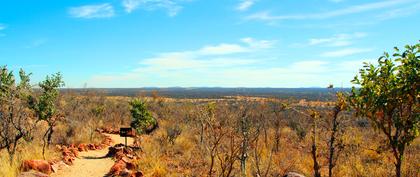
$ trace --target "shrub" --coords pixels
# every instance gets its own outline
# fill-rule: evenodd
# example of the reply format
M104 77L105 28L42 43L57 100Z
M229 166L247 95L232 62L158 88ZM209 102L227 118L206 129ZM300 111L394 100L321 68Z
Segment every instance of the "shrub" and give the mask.
M135 99L130 102L131 109L130 111L132 116L131 127L135 129L139 135L140 134L147 133L148 131L149 130L154 128L157 126L157 122L148 109L146 104L143 100Z

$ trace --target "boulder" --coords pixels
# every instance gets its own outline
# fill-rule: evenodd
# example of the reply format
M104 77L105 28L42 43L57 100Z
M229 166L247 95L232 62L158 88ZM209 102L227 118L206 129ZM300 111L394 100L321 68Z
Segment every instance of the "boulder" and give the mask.
M21 167L22 171L26 171L33 170L47 174L51 174L53 172L51 164L48 161L44 160L27 160L23 162Z

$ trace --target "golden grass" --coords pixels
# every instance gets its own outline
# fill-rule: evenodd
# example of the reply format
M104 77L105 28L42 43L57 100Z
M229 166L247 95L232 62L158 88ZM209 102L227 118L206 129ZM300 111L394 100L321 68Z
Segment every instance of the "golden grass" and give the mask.
M16 153L14 159L12 163L10 163L9 158L8 152L4 150L0 151L0 177L11 177L19 175L21 163L25 160L32 159L43 159L42 154L42 146L41 144L33 143L23 143L19 148ZM45 155L47 160L51 159L55 159L59 157L59 153L51 146L48 150L47 148Z

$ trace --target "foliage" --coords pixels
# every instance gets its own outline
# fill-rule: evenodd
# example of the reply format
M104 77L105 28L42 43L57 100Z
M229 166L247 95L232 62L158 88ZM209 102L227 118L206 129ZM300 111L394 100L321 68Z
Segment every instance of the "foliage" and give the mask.
M41 88L42 92L42 93L37 101L33 103L32 107L35 111L39 119L42 120L46 121L50 124L51 123L51 119L56 113L57 112L55 103L58 97L59 93L59 88L63 86L64 86L64 82L62 80L62 75L59 73L57 73L51 76L47 76L45 80L39 83L39 87Z
M130 102L131 109L130 110L132 118L131 124L130 124L132 128L133 128L140 134L145 133L147 129L151 126L155 126L158 124L157 123L156 119L152 116L151 112L147 109L147 106L145 102L139 99L135 99Z
M10 157L10 163L12 163L13 159L15 153L20 140L24 138L29 138L31 131L33 127L33 123L30 116L31 112L26 109L27 105L28 97L31 93L31 87L29 83L30 79L29 78L30 74L26 74L22 69L19 73L20 81L21 82L17 83L16 82L12 71L8 71L7 67L0 67L0 150L6 148Z
M64 86L64 82L62 80L62 76L59 72L51 76L47 76L45 80L40 82L39 86L42 92L38 98L31 97L31 107L35 112L37 116L39 121L46 121L48 124L48 128L43 137L43 155L45 159L45 147L50 145L52 142L52 136L54 131L54 127L59 118L57 114L56 103L58 98L59 92L60 87Z
M396 173L397 177L401 176L401 167L404 156L404 152L406 148L415 138L419 136L420 118L420 107L419 103L420 95L420 43L412 46L407 45L404 52L400 52L398 48L395 48L395 52L391 57L387 52L378 59L378 66L365 63L365 66L360 71L360 76L356 76L352 82L361 86L358 89L353 87L350 98L350 100L358 115L367 117L373 122L375 127L380 130L385 134L392 149L395 159Z

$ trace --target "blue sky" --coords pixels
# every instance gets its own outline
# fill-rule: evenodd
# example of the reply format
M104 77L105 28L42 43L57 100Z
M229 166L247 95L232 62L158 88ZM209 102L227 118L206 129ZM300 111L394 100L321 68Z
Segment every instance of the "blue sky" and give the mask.
M193 87L208 86L239 87L324 87L330 84L347 87L364 61L373 62L385 51L391 51L393 47L417 43L420 38L420 0L232 0L56 0L24 0L20 1L4 0L0 2L0 64L16 71L20 68L32 73L32 83L37 83L47 75L57 72L62 72L67 87L170 87L174 86Z

